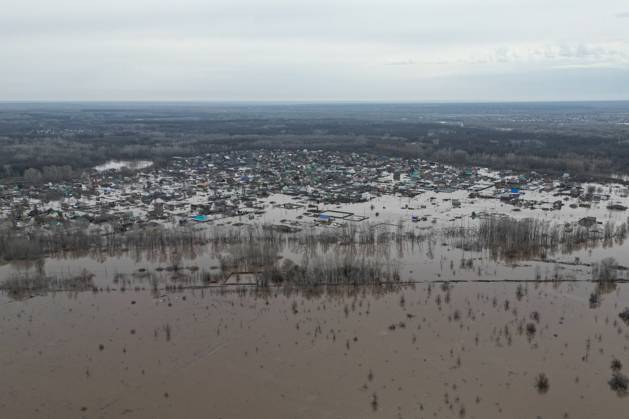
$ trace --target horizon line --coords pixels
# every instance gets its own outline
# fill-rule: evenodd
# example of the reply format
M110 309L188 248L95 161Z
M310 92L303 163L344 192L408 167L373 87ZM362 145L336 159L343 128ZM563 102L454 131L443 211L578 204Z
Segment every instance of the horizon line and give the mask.
M244 105L248 104L265 105L306 105L315 104L319 105L326 104L330 105L349 104L371 104L394 105L400 104L409 105L470 104L552 104L605 103L618 103L629 102L629 98L625 99L558 99L548 100L544 99L532 100L521 100L517 99L507 100L383 100L361 99L303 99L287 100L265 99L176 99L109 99L105 100L95 99L6 99L0 99L0 104L34 104L154 104L194 104L198 105L209 104Z

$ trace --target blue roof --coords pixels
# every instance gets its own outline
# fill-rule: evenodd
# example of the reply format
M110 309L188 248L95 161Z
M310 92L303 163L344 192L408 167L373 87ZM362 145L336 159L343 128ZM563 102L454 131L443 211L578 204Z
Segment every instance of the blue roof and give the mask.
M192 217L193 220L199 222L204 222L208 221L208 217L205 215L197 215Z

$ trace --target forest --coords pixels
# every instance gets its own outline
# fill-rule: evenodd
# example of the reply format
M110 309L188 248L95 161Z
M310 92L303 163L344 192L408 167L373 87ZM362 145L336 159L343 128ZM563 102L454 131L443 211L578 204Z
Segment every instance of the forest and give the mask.
M530 170L554 174L567 172L585 179L629 173L629 102L594 102L590 103L463 104L320 104L96 103L0 104L0 179L24 179L33 183L66 180L78 177L85 170L110 160L123 159L147 159L159 164L175 156L188 156L219 151L263 149L316 149L363 152L438 161L461 166L485 166L501 169Z

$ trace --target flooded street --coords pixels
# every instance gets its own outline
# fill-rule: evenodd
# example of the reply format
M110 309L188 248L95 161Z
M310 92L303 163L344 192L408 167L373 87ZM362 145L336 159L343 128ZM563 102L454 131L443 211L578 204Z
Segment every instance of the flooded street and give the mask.
M58 293L17 302L4 298L1 303L0 356L2 388L0 407L4 417L93 418L126 417L132 418L261 417L324 418L362 418L371 417L564 418L623 417L628 400L610 389L612 359L627 363L628 328L618 316L629 296L626 283L602 292L600 306L592 309L587 300L594 283L458 283L449 285L427 284L386 289L336 287L316 294L294 293L272 289L267 292L196 289L154 297L143 291ZM535 388L536 377L543 372L550 383L545 393Z

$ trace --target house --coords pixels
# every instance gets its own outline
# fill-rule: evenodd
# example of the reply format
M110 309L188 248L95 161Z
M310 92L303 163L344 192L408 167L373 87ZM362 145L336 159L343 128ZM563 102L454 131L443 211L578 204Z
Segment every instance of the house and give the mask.
M607 209L610 210L624 211L627 210L627 207L623 205L619 204L615 203L617 204L611 204L607 206Z
M591 227L597 223L597 221L596 217L590 216L586 216L588 217L581 218L578 222L579 225L585 227Z
M325 224L329 224L331 223L333 219L329 215L321 214L320 214L318 218L319 223Z

